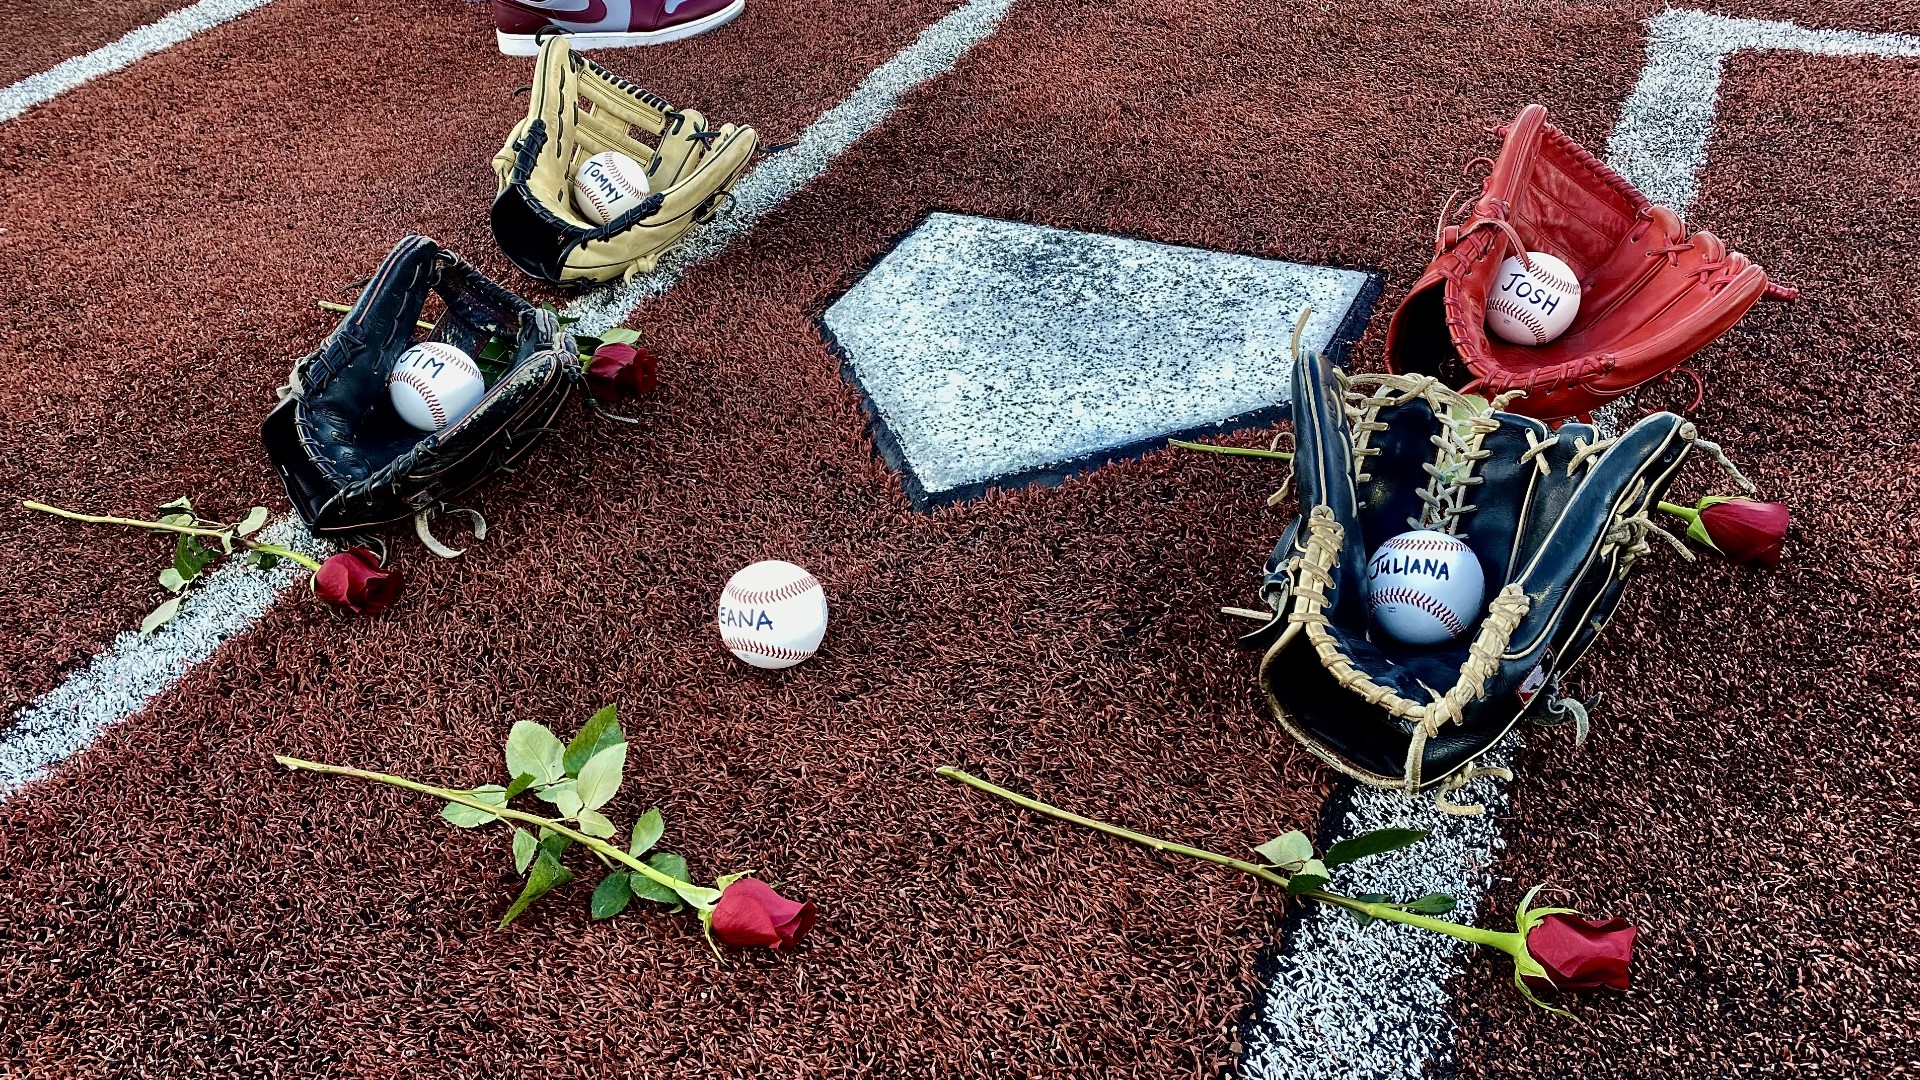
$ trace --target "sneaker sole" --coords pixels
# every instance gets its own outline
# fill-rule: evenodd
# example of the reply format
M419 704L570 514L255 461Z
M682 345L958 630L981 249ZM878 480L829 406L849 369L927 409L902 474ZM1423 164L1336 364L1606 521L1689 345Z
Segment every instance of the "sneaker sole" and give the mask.
M652 31L566 33L570 48L581 50L657 45L697 36L729 23L743 12L746 0L736 0L727 7L702 18ZM499 50L503 55L533 57L539 54L539 36L534 34L510 34L503 31L496 31Z

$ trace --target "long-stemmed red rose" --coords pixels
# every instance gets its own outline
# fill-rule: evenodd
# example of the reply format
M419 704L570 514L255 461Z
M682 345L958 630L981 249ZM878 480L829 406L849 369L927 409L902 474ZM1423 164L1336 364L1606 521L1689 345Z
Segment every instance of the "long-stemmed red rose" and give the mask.
M440 816L459 828L475 828L501 821L513 826L511 849L516 874L526 877L520 895L500 920L504 928L535 902L575 876L561 861L571 847L585 847L606 872L592 893L589 911L596 921L622 913L636 898L656 902L676 911L693 909L712 941L738 948L792 949L811 931L816 917L813 903L791 901L746 872L719 876L711 887L695 884L684 857L656 848L665 833L665 818L657 807L634 820L626 844L613 843L621 831L602 809L620 792L629 748L613 705L597 712L567 744L542 724L524 720L513 724L503 750L509 785L488 784L468 789L439 787L389 774L280 755L275 759L291 769L363 779L446 800ZM524 794L550 805L548 813L536 814L508 805Z
M1435 917L1453 910L1453 897L1436 893L1400 903L1377 897L1349 897L1326 889L1331 868L1413 844L1428 835L1420 830L1385 828L1335 843L1317 856L1311 839L1296 830L1281 835L1254 849L1263 859L1257 863L1166 840L1080 815L995 785L957 768L941 767L935 772L1048 817L1082 826L1159 851L1175 853L1241 871L1285 890L1289 894L1342 908L1364 924L1377 920L1395 922L1506 952L1514 959L1514 985L1529 1000L1554 1012L1566 1011L1541 1001L1535 990L1547 987L1566 990L1606 987L1626 989L1635 929L1622 919L1586 920L1570 909L1531 907L1539 887L1527 893L1518 907L1515 931L1487 930Z

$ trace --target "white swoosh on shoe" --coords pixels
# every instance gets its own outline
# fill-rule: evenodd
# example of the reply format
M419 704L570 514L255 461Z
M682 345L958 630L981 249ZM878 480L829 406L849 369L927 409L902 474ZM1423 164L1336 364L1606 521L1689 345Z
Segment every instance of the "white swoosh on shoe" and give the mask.
M594 18L603 18L605 14L604 5L594 0L517 0L521 6L559 14L587 14ZM670 0L676 5L681 0Z

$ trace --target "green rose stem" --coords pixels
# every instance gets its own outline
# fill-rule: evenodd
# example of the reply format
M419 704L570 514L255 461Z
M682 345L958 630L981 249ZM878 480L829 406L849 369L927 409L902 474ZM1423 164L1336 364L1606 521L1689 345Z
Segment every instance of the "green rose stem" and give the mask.
M216 538L224 537L248 549L290 560L316 572L320 569L320 563L301 553L280 545L253 541L244 536L240 536L234 528L215 528L180 525L154 521L78 513L28 499L22 503L25 508L80 522L113 525L180 534Z
M556 820L483 802L464 792L432 786L396 776L349 767L314 762L282 755L275 755L276 760L290 769L360 778L429 795L485 812L499 819L532 825L564 836L604 857L615 860L669 889L702 912L711 911L720 893L667 875L618 847L574 829Z
M1235 869L1285 889L1290 879L1268 867L1182 844L1175 843L1076 814L998 786L954 767L939 767L937 774L1006 800L1043 815L1082 826L1163 852L1172 852ZM1527 957L1524 934L1483 929L1405 911L1393 904L1363 901L1316 888L1297 894L1374 918L1416 927L1506 952L1518 961Z
M324 300L319 300L315 302L319 309L337 313L349 313L352 309L350 305ZM435 327L433 323L423 320L416 320L416 328L432 331Z
M1182 449L1227 455L1291 461L1293 457L1292 453L1273 450L1212 445L1170 438L1169 445Z

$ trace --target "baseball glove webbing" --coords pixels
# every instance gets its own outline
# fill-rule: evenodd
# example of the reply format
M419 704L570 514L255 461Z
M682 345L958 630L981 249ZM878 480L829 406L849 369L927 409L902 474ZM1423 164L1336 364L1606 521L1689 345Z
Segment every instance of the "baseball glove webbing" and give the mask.
M1737 323L1761 296L1792 301L1798 292L1771 283L1763 269L1707 231L1690 234L1678 214L1654 204L1625 178L1547 122L1544 108L1529 104L1512 124L1494 130L1505 142L1486 179L1465 223L1440 228L1434 259L1392 316L1386 340L1386 365L1392 373L1436 375L1456 388L1490 397L1520 390L1514 411L1544 419L1589 418L1593 411L1646 382L1665 376ZM1572 326L1556 340L1536 346L1503 342L1485 330L1486 308L1504 258L1530 251L1547 251L1566 262L1582 285L1580 308Z
M1647 516L1694 448L1725 459L1689 422L1671 413L1653 413L1616 438L1603 439L1588 425L1570 422L1552 430L1542 421L1503 410L1510 397L1489 403L1451 391L1432 376L1379 375L1348 378L1319 354L1296 354L1294 475L1303 512L1285 530L1266 566L1262 595L1271 614L1268 623L1245 640L1265 651L1259 670L1263 689L1281 724L1317 757L1365 783L1414 793L1427 790L1450 813L1480 812L1445 801L1445 795L1488 771L1477 763L1523 716L1544 723L1572 719L1584 735L1584 708L1558 697L1559 682L1588 649L1620 601L1625 579L1655 533L1679 545ZM1440 649L1417 650L1369 637L1364 575L1368 553L1394 534L1413 528L1437 529L1465 540L1480 562L1493 598L1463 639Z
M514 127L492 162L500 186L490 214L493 231L506 256L527 274L559 286L589 286L653 270L662 255L694 228L712 219L758 146L753 128L728 124L712 129L700 111L677 108L571 50L561 34L544 42L536 64L528 115ZM598 227L580 215L571 201L571 180L576 169L593 154L617 150L644 166L652 193L636 207ZM656 139L657 148L642 140L643 135Z

